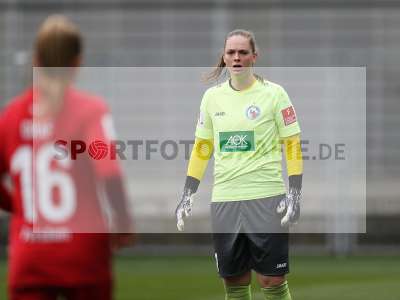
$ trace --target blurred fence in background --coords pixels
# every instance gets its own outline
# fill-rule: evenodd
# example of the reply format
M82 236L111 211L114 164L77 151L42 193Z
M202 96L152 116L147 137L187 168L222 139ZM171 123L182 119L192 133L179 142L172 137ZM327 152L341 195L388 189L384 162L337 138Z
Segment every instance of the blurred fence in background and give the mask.
M383 244L394 250L400 243L397 232L400 228L400 200L397 188L400 168L398 127L400 123L398 116L399 109L400 47L400 3L393 1L325 1L323 6L319 1L223 1L201 1L193 3L181 0L169 1L156 0L146 1L40 1L0 1L0 104L15 95L31 81L31 49L35 31L42 20L51 13L64 13L78 23L82 30L86 41L84 62L86 66L101 67L109 66L118 67L210 67L215 64L221 51L226 33L236 28L250 29L255 33L260 51L258 66L293 67L353 67L366 66L367 84L366 160L367 164L367 235L298 235L292 242L306 251L316 246L326 250L342 252L365 249L367 245L384 249ZM164 237L156 236L143 236L143 245L166 244L195 244L202 240L208 245L209 237L171 236ZM185 99L197 110L200 99ZM184 168L176 180L184 181Z

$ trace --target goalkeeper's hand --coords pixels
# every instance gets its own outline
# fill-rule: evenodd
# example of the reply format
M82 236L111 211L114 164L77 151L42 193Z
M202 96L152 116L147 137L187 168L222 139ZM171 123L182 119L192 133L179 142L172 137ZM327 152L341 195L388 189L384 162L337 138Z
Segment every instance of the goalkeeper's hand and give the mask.
M175 213L177 221L177 227L179 231L183 231L184 229L184 217L188 217L191 216L192 210L194 192L193 194L190 189L185 188L180 201L176 209Z
M280 202L277 207L277 211L280 215L281 214L285 212L281 220L281 226L286 227L296 224L300 216L300 209L301 191L300 189L292 188L290 188L288 193L285 198L283 198Z

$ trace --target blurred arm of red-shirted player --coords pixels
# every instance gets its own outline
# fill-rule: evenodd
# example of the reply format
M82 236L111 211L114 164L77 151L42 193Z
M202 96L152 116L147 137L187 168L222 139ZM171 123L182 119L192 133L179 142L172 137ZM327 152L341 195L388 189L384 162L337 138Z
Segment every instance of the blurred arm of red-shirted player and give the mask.
M106 196L108 200L112 210L113 217L112 217L114 228L110 238L113 250L117 250L123 247L132 246L135 242L136 239L134 231L132 219L129 213L129 207L127 198L122 178L119 176L112 176L104 180L104 185Z
M11 196L9 192L5 187L4 182L5 171L4 152L4 148L1 147L0 150L0 209L1 209L8 212L12 212L12 200ZM5 122L2 114L0 114L0 134L2 137L4 133L1 131L6 130L6 124Z
M112 247L115 249L132 245L135 239L130 203L124 185L122 171L118 159L110 159L91 160L100 184L105 193L106 198L108 202L108 207L111 209L110 214L112 227L109 232L110 232ZM95 101L96 105L96 109L92 112L90 120L87 125L87 129L85 141L89 143L96 140L101 141L110 146L112 150L111 152L116 152L116 145L113 141L116 137L112 118L108 108L104 101Z

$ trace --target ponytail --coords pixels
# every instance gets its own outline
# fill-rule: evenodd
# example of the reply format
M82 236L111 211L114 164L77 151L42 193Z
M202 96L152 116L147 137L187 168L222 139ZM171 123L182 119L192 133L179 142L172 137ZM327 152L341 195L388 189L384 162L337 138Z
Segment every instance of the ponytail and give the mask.
M213 82L218 81L218 80L221 76L223 72L225 77L226 73L226 68L225 70L226 65L223 58L223 54L222 54L219 61L216 65L212 71L204 76L204 81L207 82Z

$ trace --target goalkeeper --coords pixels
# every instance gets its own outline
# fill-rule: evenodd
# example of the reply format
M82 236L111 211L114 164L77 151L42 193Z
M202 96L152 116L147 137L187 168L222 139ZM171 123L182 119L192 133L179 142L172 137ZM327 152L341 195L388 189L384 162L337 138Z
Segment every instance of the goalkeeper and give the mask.
M217 81L226 67L230 76L228 80L207 90L202 99L197 127L195 144L190 159L183 194L176 210L177 224L179 230L184 230L184 218L191 214L193 196L197 190L213 151L215 159L214 180L211 207L211 214L215 255L218 271L224 282L226 295L224 299L251 299L251 270L255 272L266 300L290 300L291 298L285 275L289 272L288 249L288 227L299 219L303 167L302 162L300 142L300 130L294 108L286 92L281 86L263 79L254 73L253 66L257 58L257 50L254 36L250 31L236 30L227 35L222 56L215 70L210 74L209 79ZM286 190L282 176L282 143L284 147L289 181L289 191Z

